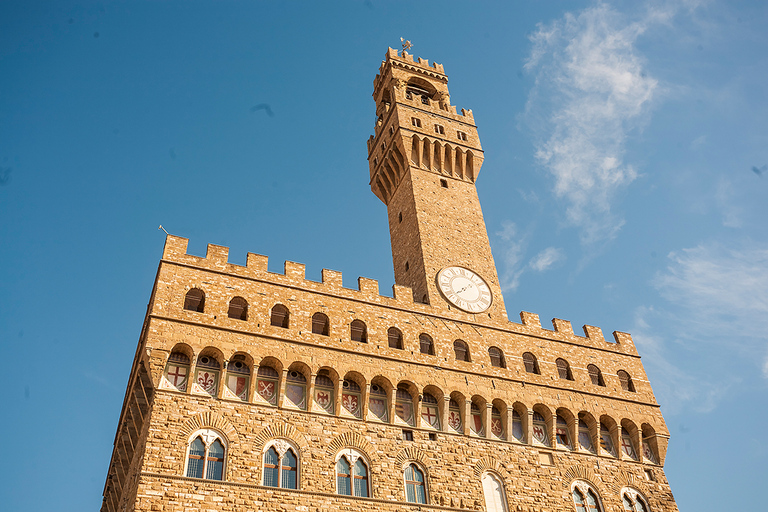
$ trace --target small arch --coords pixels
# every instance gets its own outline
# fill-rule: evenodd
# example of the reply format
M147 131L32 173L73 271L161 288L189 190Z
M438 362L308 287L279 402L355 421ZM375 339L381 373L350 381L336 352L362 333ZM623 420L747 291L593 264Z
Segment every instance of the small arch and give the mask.
M277 405L277 396L280 385L279 384L282 367L278 361L263 360L258 368L256 377L257 381L257 390L258 398L272 405Z
M658 464L659 459L657 455L658 449L656 434L654 429L648 423L644 423L641 425L642 441L642 450L643 457L653 464Z
M447 415L447 421L448 427L461 434L464 434L464 405L466 402L465 396L460 393L455 391L450 394L448 417Z
M218 394L218 389L223 358L221 351L213 347L206 347L200 354L197 359L194 378L192 392L200 394L207 394L215 398Z
M601 450L614 457L618 457L617 442L613 433L617 431L618 427L617 423L610 416L602 415L599 420L600 428L600 442Z
M332 415L335 414L336 383L338 380L338 376L334 370L327 368L320 369L315 377L314 394L314 404L317 404L322 412Z
M551 411L545 405L538 404L533 407L532 424L532 437L534 441L542 445L549 447L551 446L551 441L549 435L551 431L551 426L553 419Z
M316 312L312 317L312 333L321 335L325 336L329 336L329 324L330 324L328 316L321 312Z
M639 430L635 424L635 423L627 419L622 419L620 425L620 438L621 452L628 457L634 460L640 460L638 448L635 441L639 436Z
M635 392L635 387L632 379L629 373L623 370L618 370L617 375L620 381L621 387L624 391Z
M569 380L574 381L573 377L569 363L565 359L561 358L556 358L556 365L559 378L563 380Z
M348 372L342 382L342 406L341 413L344 415L350 415L357 418L361 418L363 409L362 394L362 390L365 386L365 379L357 372Z
M226 398L237 399L245 402L248 401L248 395L251 372L251 365L249 364L250 356L242 353L238 353L233 356L227 366L227 375L224 389Z
M558 408L556 412L555 421L555 436L557 445L572 450L574 446L572 428L576 421L571 412L563 408Z
M289 365L289 369L286 375L285 392L285 397L288 401L284 405L292 406L299 409L304 410L308 410L307 393L310 371L306 364L298 362Z
M506 368L506 363L505 358L503 352L500 348L493 346L488 349L490 359L492 367Z
M271 311L270 322L272 326L284 328L289 328L289 323L290 313L287 307L282 304L277 304L273 306Z
M196 288L192 288L186 293L183 307L185 310L199 312L204 312L205 298L205 294L202 289Z
M394 327L390 327L388 330L388 344L389 348L401 350L403 349L403 341L402 332L398 328Z
M593 364L588 364L587 368L591 383L598 386L605 387L605 384L601 370L597 366Z
M519 402L515 402L512 407L512 430L511 428L512 436L518 441L524 443L526 439L525 434L527 429L528 412L526 406Z
M440 420L442 409L442 392L433 386L426 386L421 397L421 423L423 427L431 428L437 430L441 430L441 425Z
M459 339L454 341L454 347L455 359L458 361L470 362L471 361L469 349L467 343Z
M479 437L485 437L485 419L486 401L483 397L476 395L471 398L470 411L471 415L470 428L471 433Z
M490 428L491 434L496 438L502 440L506 440L507 438L508 424L507 426L508 409L506 403L500 399L494 399L492 402L491 421Z
M402 423L411 426L415 426L415 416L414 412L415 408L414 399L418 396L418 392L414 384L407 382L402 382L398 384L395 395L395 415L397 420Z
M182 392L186 391L189 379L190 366L192 350L187 344L179 344L173 348L168 358L164 372L160 384L160 388L176 390Z
M234 319L245 321L247 320L248 310L248 303L243 297L237 296L232 298L229 304L228 313L228 317Z
M352 341L363 343L367 343L367 329L366 325L362 320L356 319L351 322L350 327L350 337Z
M597 453L595 439L599 439L597 434L597 422L591 414L585 411L578 412L577 427L577 437L580 450L581 449L593 453Z
M419 341L420 353L424 354L433 355L435 354L434 349L434 344L431 336L425 333L419 334Z
M525 352L523 355L523 360L526 372L534 374L540 374L540 370L536 356L530 352Z
M370 390L368 394L368 416L371 420L389 423L389 413L393 387L391 383L385 377L377 376L371 380Z

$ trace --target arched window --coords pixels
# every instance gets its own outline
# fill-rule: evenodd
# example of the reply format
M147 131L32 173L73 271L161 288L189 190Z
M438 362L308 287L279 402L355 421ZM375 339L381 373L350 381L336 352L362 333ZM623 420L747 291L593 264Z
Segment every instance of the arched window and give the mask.
M625 511L634 512L650 512L650 509L645 499L641 496L639 492L631 488L626 488L622 490L622 501Z
M556 361L556 365L558 373L559 378L565 380L574 380L571 371L569 363L565 360L559 357Z
M501 439L505 439L504 424L502 416L500 410L495 406L492 407L491 422L491 432L496 438Z
M657 459L653 448L650 443L655 436L653 430L648 426L643 426L642 431L642 452L644 457L653 464L657 464Z
M579 419L578 422L578 437L579 443L582 448L594 453L594 448L592 444L592 440L588 426L583 420Z
M353 320L350 325L350 334L351 340L356 342L367 343L367 329L365 323L360 320Z
M277 371L270 367L262 365L258 368L257 375L257 391L260 397L272 405L276 405L279 375Z
M361 406L361 393L360 386L355 382L351 380L344 380L342 387L342 402L343 410L355 417L360 418L362 409Z
M203 291L197 288L191 288L187 293L185 297L184 304L184 309L189 311L202 312L204 311L205 295Z
M533 427L532 431L534 440L546 446L550 446L547 430L546 422L543 416L537 412L533 412Z
M591 364L587 366L590 379L593 385L603 386L604 388L605 384L601 371L595 364Z
M239 399L243 401L248 401L248 395L250 376L250 369L242 353L234 356L227 366L227 375L225 391L226 398Z
M287 307L281 304L277 304L272 308L271 313L270 322L272 326L284 328L289 328L289 319L290 315L289 311Z
M214 430L206 429L197 432L193 435L188 449L186 477L216 480L223 480L225 449L225 445L222 438Z
M506 368L505 358L502 351L497 347L489 347L489 354L492 366L502 368Z
M479 405L473 402L472 402L470 410L471 410L472 421L470 424L470 428L471 432L478 436L484 436L483 419L482 411Z
M286 377L285 396L289 399L290 404L300 409L306 410L307 406L306 399L306 387L307 382L305 376L301 373L297 371L289 371Z
M632 380L631 376L627 372L623 370L619 370L617 373L621 384L621 386L624 391L635 392L635 387Z
M424 354L434 355L434 345L432 339L429 335L423 333L419 335L420 353Z
M448 425L454 430L459 433L463 433L463 426L461 417L461 413L458 402L452 398L449 403Z
M572 447L567 422L562 416L558 415L556 417L556 436L557 444L565 447L571 449Z
M402 334L400 330L394 327L388 328L388 344L389 348L398 349L403 349Z
M456 340L453 345L454 345L455 358L457 361L461 361L470 362L470 356L467 344L462 340Z
M337 487L337 493L343 495L366 497L370 495L369 488L368 467L362 455L357 451L350 449L345 449L339 455L336 465Z
M507 512L507 502L503 485L500 478L494 474L490 473L485 473L482 477L482 484L485 501L486 509L487 512Z
M520 415L517 410L513 410L513 423L512 434L518 441L523 442L524 438L523 433L522 419Z
M527 352L523 354L523 360L526 372L536 374L540 374L538 363L536 358L531 352Z
M334 405L335 389L334 383L328 371L324 369L319 371L315 378L314 397L315 401L327 414L335 414L335 403Z
M396 401L395 408L396 416L405 423L412 426L414 425L413 408L413 400L411 395L405 386L398 386L396 393Z
M273 487L292 489L298 489L298 457L292 446L286 441L282 439L278 439L269 443L264 454L263 463L263 485Z
M586 482L578 481L574 485L572 495L577 512L603 512L597 493Z
M161 387L169 389L174 389L180 391L186 391L189 373L190 360L188 356L178 351L175 351L170 354L165 370Z
M609 430L606 425L601 424L600 429L600 439L601 447L607 452L611 455L615 457L617 456L614 446L613 440Z
M414 462L405 467L404 473L406 493L406 500L409 502L414 503L427 504L427 495L424 474Z
M203 355L198 358L196 370L195 381L193 387L193 391L197 393L206 393L213 397L217 396L220 368L220 364L212 355Z
M328 316L322 313L318 312L312 316L312 333L321 335L325 336L329 336L329 321Z
M431 393L424 393L422 400L422 410L421 414L423 425L439 430L440 430L439 414L438 401Z
M375 419L387 423L388 419L387 394L383 387L377 384L373 384L370 389L369 398L369 410Z
M623 453L629 457L636 460L638 459L634 444L629 433L626 429L622 427L621 430L621 448Z
M248 305L247 301L243 298L238 296L233 298L229 303L228 316L230 318L247 321Z

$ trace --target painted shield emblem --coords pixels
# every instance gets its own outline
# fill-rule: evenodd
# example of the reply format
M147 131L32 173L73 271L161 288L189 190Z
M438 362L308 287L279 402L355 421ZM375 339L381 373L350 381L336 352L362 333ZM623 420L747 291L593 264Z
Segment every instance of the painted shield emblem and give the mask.
M438 419L437 408L433 407L425 406L424 405L422 413L422 419L429 425L436 428L438 427Z
M655 463L656 461L653 453L649 445L649 444L644 442L643 445L643 451L645 458Z
M175 388L180 391L186 390L186 384L188 368L173 365L169 365L167 373L165 377L165 383L169 384L162 387L171 388Z
M482 420L481 416L478 414L473 414L472 417L473 417L474 431L474 432L478 434L482 434L483 431Z
M304 386L292 384L286 384L286 396L295 406L303 409L305 406L305 390Z
M541 425L534 425L533 430L533 434L535 438L535 439L544 444L547 444L546 439L546 435L544 429Z
M450 427L459 432L461 431L461 418L459 413L455 411L450 411L448 418L448 423Z
M556 427L556 435L558 443L565 446L570 446L567 430L561 427Z
M345 409L350 413L356 416L359 416L359 398L357 395L343 394L342 397L342 403ZM378 417L380 415L374 412Z
M608 452L613 455L615 455L612 442L610 435L606 433L601 435L601 444L602 448L606 450Z
M591 439L588 432L581 431L580 433L579 431L579 442L582 447L588 450L592 451L592 448Z
M370 398L369 403L369 409L374 416L383 421L387 421L386 407L385 400L383 399Z
M621 447L622 445L622 451L627 455L630 457L635 458L635 453L632 445L630 439L626 436L622 436Z
M270 403L274 403L275 393L275 382L271 381L259 380L258 383L258 391L260 396Z
M315 399L318 404L324 409L329 412L331 412L332 404L331 395L329 391L320 390L316 390L315 395Z
M230 375L228 378L228 388L232 394L241 400L246 401L247 399L247 378L245 377Z
M497 437L501 437L503 431L501 419L497 418L493 418L491 421L491 432Z
M206 392L214 396L216 392L216 375L213 373L205 371L199 371L197 377L197 384Z
M397 416L407 424L412 425L413 419L412 409L412 405L408 403L404 403L400 402L402 403L397 403L395 408Z

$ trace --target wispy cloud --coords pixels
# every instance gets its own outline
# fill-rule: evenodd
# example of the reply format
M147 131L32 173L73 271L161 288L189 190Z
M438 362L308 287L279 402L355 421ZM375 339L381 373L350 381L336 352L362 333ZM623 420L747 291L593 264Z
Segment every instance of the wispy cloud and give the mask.
M502 255L503 271L500 277L500 284L502 289L513 291L518 287L523 270L520 265L524 250L526 237L519 234L516 224L510 221L507 221L502 224L502 230L497 233L504 245Z
M555 195L567 201L566 220L580 229L582 243L587 245L614 238L624 222L623 218L612 211L612 201L617 192L637 178L637 170L624 160L625 146L629 134L643 125L659 83L647 73L642 55L636 48L636 40L650 25L668 22L672 15L671 10L649 10L640 19L630 22L606 4L599 4L575 14L567 14L561 19L547 25L540 25L531 37L532 49L525 68L535 74L536 82L530 93L525 114L540 139L536 147L536 157L555 179Z
M547 270L555 264L565 259L565 253L561 248L549 247L539 253L529 262L528 266L533 270L540 272Z

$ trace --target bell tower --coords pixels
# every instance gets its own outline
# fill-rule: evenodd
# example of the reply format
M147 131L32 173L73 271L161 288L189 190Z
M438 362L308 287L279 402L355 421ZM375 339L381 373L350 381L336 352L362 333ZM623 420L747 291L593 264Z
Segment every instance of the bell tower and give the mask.
M483 160L483 153L471 109L458 112L452 105L442 64L429 64L426 60L389 48L374 82L377 121L374 135L368 139L371 190L387 205L396 284L412 287L415 301L446 309L458 309L477 316L507 319L499 282L475 185Z

